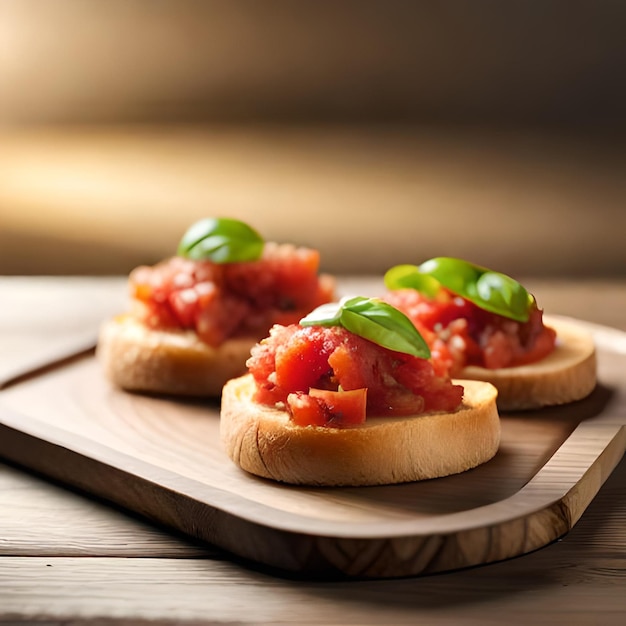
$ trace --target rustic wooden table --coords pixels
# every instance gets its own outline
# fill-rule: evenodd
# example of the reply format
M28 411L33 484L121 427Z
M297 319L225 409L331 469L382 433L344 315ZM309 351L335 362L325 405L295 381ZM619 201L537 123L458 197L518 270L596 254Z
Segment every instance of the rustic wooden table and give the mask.
M526 556L468 570L430 576L389 580L312 582L278 577L259 568L250 569L220 550L170 534L135 517L13 466L0 463L0 624L220 624L499 624L503 622L526 624L624 624L626 616L626 458L610 476L573 530L563 539ZM90 342L97 322L124 307L123 281L116 279L0 278L0 372L14 377L71 339L76 350ZM626 330L626 281L593 281L526 280L546 310Z

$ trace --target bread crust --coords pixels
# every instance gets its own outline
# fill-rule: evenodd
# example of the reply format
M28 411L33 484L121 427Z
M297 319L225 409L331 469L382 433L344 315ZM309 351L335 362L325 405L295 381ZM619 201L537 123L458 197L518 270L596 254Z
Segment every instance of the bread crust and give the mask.
M182 396L219 397L223 386L227 380L242 375L246 370L245 363L256 340L252 337L229 339L216 349L201 341L193 331L167 331L150 329L131 315L125 314L105 322L101 327L96 352L105 374L112 383L125 390Z
M496 454L500 440L500 421L496 406L496 390L491 384L468 380L462 407L454 413L430 413L419 416L370 418L362 425L343 428L295 425L290 421L286 411L258 404L253 399L255 384L251 374L228 381L223 390L220 425L222 443L228 455L239 467L252 474L286 483L319 486L357 486L389 484L429 479L462 472L486 462ZM465 386L466 381L454 381Z
M545 325L555 329L557 333L557 341L555 350L541 361L527 365L493 370L474 366L466 367L461 374L462 378L487 381L493 384L498 390L498 408L504 411L535 409L547 406L563 404L582 399L592 392L596 384L596 352L592 335L575 322L567 319L545 316Z

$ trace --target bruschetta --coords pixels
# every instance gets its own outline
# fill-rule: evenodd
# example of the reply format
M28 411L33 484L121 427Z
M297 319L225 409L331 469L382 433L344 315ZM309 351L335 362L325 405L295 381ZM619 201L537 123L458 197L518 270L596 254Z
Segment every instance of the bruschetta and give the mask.
M498 388L498 406L503 410L533 409L572 402L588 396L596 386L596 352L591 335L567 319L544 316L534 296L511 277L459 259L448 257L437 257L418 265L401 265L390 268L384 279L387 290L382 299L406 313L432 349L434 359L445 365L452 376L489 381Z
M267 242L249 225L231 218L206 218L192 225L182 237L176 254L152 266L140 266L129 275L130 306L128 311L108 321L102 326L97 347L97 355L108 378L124 390L191 396L219 396L226 381L245 372L251 348L268 333L274 323L293 323L319 305L334 299L335 282L332 276L319 273L320 257L317 250L292 245Z
M500 422L496 404L497 391L492 384L480 381L453 381L430 360L430 352L422 337L404 314L378 299L354 297L317 308L297 324L274 326L269 335L252 349L247 374L227 382L222 393L220 425L222 445L233 462L248 473L286 483L325 486L355 486L389 484L435 478L466 471L490 460L499 448Z

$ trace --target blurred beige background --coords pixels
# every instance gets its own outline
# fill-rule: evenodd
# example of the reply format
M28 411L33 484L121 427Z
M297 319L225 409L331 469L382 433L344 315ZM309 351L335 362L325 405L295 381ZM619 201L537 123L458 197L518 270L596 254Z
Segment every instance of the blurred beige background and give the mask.
M188 223L207 215L233 215L254 224L267 238L319 247L326 270L345 273L377 273L398 262L417 262L440 253L461 256L516 274L587 276L625 274L626 190L626 45L624 37L626 6L618 2L359 2L215 1L197 2L0 0L0 273L114 274L171 254Z

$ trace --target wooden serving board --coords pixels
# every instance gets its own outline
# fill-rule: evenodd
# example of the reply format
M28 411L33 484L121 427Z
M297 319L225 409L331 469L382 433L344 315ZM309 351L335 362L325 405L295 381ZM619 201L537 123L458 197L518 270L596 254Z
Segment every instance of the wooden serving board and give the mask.
M140 514L156 522L221 547L249 562L308 577L391 577L431 573L488 563L526 553L560 538L573 527L626 450L626 334L614 329L578 322L594 334L599 354L599 385L591 397L572 405L532 412L502 414L502 444L496 457L485 465L460 475L423 482L381 487L323 489L286 486L247 475L232 464L221 449L219 438L219 407L217 402L180 401L122 392L111 387L102 376L93 352L86 352L0 384L0 457Z

